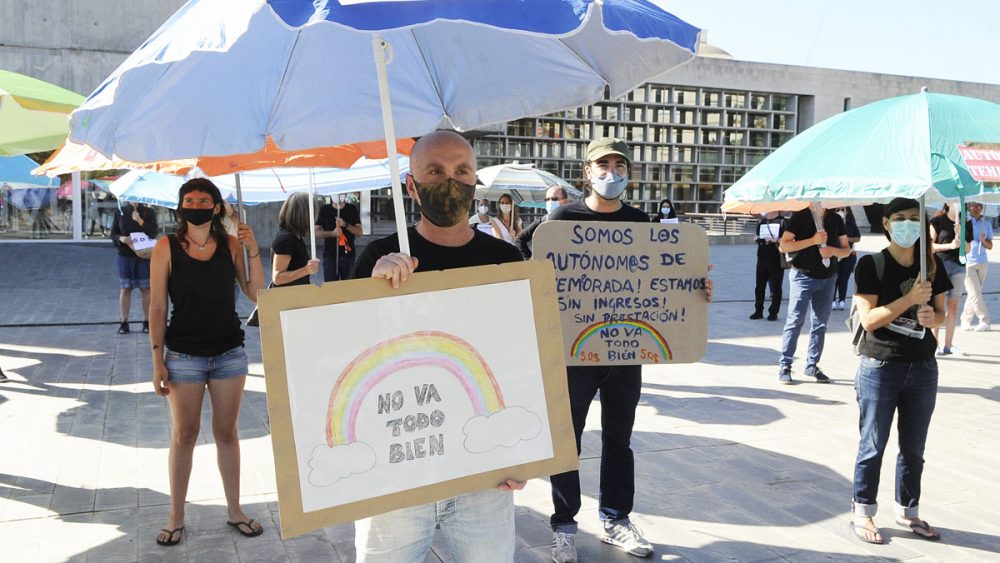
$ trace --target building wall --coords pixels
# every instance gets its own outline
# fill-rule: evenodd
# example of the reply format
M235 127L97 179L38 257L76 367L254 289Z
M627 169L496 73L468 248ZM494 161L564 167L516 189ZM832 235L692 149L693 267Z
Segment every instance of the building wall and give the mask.
M45 80L87 96L135 49L178 9L185 2L178 0L0 0L0 68Z

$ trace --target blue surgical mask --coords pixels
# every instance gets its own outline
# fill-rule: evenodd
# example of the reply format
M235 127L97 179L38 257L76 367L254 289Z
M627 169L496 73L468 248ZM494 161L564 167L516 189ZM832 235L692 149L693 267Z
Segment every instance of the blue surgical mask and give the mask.
M920 221L900 220L890 222L890 232L892 240L899 246L903 248L910 248L919 240L920 232Z
M559 201L546 201L545 206L547 213L550 213L561 205Z
M669 206L662 206L660 210L662 215L667 215L671 212L671 207Z
M618 199L623 192L628 183L628 178L617 174L613 172L607 172L599 177L591 179L591 184L596 193L604 199L611 200Z

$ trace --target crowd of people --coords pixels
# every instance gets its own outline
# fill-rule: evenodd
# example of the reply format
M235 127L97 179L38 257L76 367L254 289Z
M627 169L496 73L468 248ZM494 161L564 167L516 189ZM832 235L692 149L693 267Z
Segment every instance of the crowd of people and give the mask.
M416 272L530 260L533 234L544 221L676 222L678 213L670 200L662 201L654 218L622 201L630 176L629 146L622 140L602 137L588 144L583 169L588 186L585 198L571 202L564 188L552 187L545 192L545 215L524 229L511 194L501 194L493 217L489 200L475 201L476 157L471 144L456 132L438 131L422 137L413 148L405 189L419 208L420 220L408 229L411 253L400 253L397 234L371 242L357 255L355 241L361 234L360 213L341 196L322 208L310 226L308 194L294 193L281 206L267 282L254 230L232 217L217 188L207 179L188 180L180 189L177 232L159 240L147 260L133 252L131 233L156 237L156 218L140 205L129 205L116 216L113 231L119 254L123 332L127 332L131 289L139 288L144 298L144 331L149 331L155 392L167 398L173 424L169 458L170 512L155 541L164 547L178 544L184 536L184 506L205 391L210 395L212 423L230 526L248 538L263 533L261 524L244 513L240 505L238 416L248 367L234 287L254 302L261 287L305 284L323 267L324 281L376 277L397 288ZM883 226L889 244L883 251L858 259L853 247L861 235L849 209L804 209L784 218L775 212L761 217L757 226L757 284L752 319L764 319L765 289L771 289L767 320L778 320L787 261L790 291L779 362L779 382L790 384L798 337L808 315L811 319L804 375L824 384L830 380L819 365L831 309L844 309L850 277L855 277L854 303L863 329L856 380L860 436L855 469L851 532L861 541L878 544L884 540L874 521L881 463L893 417L898 415L900 452L896 476L896 519L920 537L934 541L941 534L918 516L924 447L937 393L937 354L957 353L947 322L957 317L956 286L969 292L961 327L989 331L989 316L981 297L993 232L979 205L971 203L966 260L958 260L953 210L946 210L928 225L928 281L919 278L919 203L899 198L884 206ZM512 561L515 554L513 493L525 483L505 478L490 489L358 520L355 541L359 561L422 561L437 527L441 529L456 561ZM599 514L604 542L640 558L653 554L653 547L630 519L636 488L631 436L642 388L642 365L567 367L568 398L578 452L590 404L599 399L602 408ZM582 487L578 470L551 476L552 561L574 563ZM311 257L306 245L311 230L324 242L323 261ZM937 329L945 325L945 345L939 348ZM713 299L711 279L706 282L705 299Z

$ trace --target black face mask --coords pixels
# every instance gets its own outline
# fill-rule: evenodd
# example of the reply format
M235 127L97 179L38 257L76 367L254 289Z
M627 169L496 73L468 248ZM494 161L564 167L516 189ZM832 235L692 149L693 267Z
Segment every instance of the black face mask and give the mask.
M472 201L475 195L475 185L464 183L454 179L435 183L419 183L413 179L420 202L419 207L422 214L429 222L439 227L450 227L466 221Z
M181 208L179 211L180 216L185 221L195 226L200 226L212 220L215 213L213 208L204 209L188 208Z

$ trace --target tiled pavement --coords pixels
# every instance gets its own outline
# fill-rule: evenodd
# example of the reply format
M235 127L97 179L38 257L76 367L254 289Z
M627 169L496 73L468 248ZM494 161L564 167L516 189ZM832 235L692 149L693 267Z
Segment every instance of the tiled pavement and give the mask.
M656 545L655 561L736 561L1000 560L1000 371L997 333L958 333L955 343L971 355L942 360L939 396L926 455L922 514L944 533L941 543L923 542L891 523L894 446L886 454L879 521L890 542L883 546L866 546L850 540L846 525L857 436L857 413L851 381L857 364L841 321L847 313L834 311L822 366L836 381L831 385L804 383L788 387L775 384L781 322L750 321L754 252L750 246L712 246L717 302L709 307L710 341L706 357L698 364L647 367L635 431L637 493L634 519ZM246 540L228 528L207 416L195 455L184 543L172 549L159 548L152 539L164 524L168 497L166 466L170 422L164 400L151 393L147 341L143 334L115 335L117 300L113 250L104 245L0 244L0 364L14 381L0 386L0 561L353 561L352 525L337 526L286 541L279 540L273 466L257 333L248 332L251 372L240 422L243 464L242 495L246 512L265 523L265 535ZM585 499L578 542L582 562L634 560L599 542L596 514L599 459L599 408L594 405L585 438L582 464ZM515 497L518 505L518 561L548 561L550 493L545 480L534 480ZM998 248L988 283L988 302L995 319L1000 319L1000 255ZM885 239L867 236L862 247L879 248ZM437 548L428 561L448 560L445 551Z

